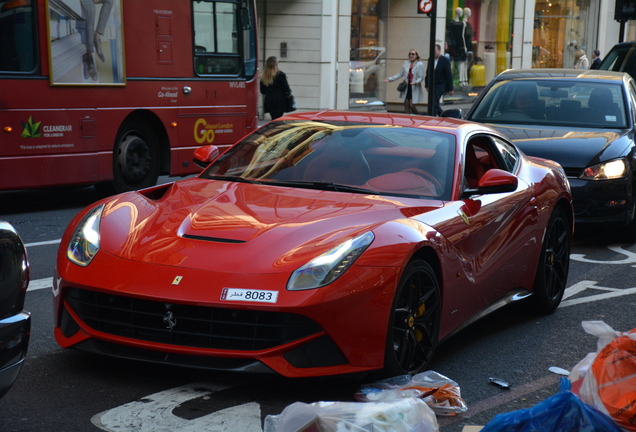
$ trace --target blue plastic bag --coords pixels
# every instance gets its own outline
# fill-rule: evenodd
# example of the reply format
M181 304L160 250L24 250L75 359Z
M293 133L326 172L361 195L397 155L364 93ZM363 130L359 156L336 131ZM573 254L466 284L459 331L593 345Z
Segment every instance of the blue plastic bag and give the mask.
M570 381L566 378L561 378L559 393L545 400L530 408L497 415L480 432L617 432L622 432L615 422L595 408L584 403L574 394L570 390Z

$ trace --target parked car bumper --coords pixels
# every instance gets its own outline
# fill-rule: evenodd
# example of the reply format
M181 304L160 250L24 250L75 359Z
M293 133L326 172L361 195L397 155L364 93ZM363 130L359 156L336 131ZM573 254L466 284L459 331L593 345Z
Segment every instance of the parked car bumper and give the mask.
M8 391L15 381L22 366L27 350L29 341L31 324L31 316L29 312L22 311L16 315L0 320L0 398Z

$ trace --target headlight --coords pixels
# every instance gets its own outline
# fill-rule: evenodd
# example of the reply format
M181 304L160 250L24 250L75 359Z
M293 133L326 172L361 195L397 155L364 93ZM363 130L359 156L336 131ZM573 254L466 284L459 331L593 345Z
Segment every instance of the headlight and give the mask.
M625 177L628 171L628 165L624 159L618 159L588 167L584 170L580 177L581 179L592 180L600 180L617 179Z
M87 266L92 260L99 249L100 243L100 221L104 205L100 205L88 213L81 221L76 228L67 247L67 258L74 263L81 266Z
M372 232L368 232L364 234L349 240L329 250L293 272L288 282L287 287L288 290L303 290L316 288L324 286L334 281L344 273L366 249L374 240L374 236Z

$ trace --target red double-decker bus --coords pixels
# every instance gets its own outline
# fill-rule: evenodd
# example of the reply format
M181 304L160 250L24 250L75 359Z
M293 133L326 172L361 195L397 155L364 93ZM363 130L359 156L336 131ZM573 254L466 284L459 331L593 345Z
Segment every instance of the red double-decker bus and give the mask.
M0 174L0 190L34 188L67 185L100 184L118 193L154 185L159 175L186 175L199 171L192 161L193 150L202 145L214 144L224 149L257 127L257 42L254 0L0 0Z

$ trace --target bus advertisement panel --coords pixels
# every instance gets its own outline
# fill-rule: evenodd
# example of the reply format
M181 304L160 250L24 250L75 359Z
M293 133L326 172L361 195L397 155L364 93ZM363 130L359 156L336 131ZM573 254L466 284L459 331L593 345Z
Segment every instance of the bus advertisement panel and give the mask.
M0 174L0 190L35 188L56 186L97 184L116 193L155 185L159 175L189 175L200 170L191 160L195 148L212 143L222 151L257 127L258 86L255 7L253 0L0 0Z

